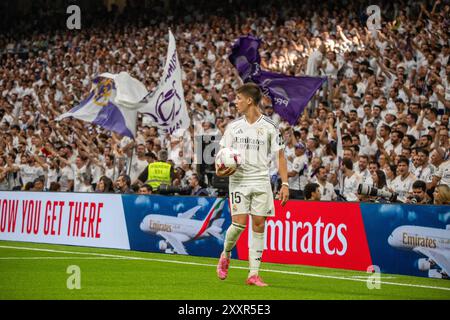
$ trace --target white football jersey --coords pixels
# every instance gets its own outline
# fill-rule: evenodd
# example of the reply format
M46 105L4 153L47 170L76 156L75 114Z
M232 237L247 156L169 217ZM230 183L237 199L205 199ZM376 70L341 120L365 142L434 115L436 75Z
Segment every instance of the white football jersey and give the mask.
M230 147L236 149L240 152L242 159L242 164L230 178L230 184L240 184L244 183L251 184L259 184L262 182L269 182L269 170L272 154L277 152L281 149L284 149L284 143L278 127L271 119L261 114L259 119L250 125L244 117L239 118L229 123L220 142L220 147Z
M398 200L402 202L406 201L409 194L413 191L412 187L413 183L418 179L412 174L409 174L404 180L400 175L398 176L392 181L391 186L392 190L398 194Z

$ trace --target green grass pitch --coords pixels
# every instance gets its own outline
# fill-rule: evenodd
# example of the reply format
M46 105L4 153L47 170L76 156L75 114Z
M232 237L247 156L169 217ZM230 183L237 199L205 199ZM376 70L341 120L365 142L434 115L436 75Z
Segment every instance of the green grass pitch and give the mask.
M195 300L267 300L340 299L450 299L450 281L446 280L384 274L380 276L380 289L369 289L367 283L368 273L361 272L324 268L263 263L261 275L270 287L261 288L246 285L247 261L232 260L228 279L221 281L216 276L216 268L217 259L210 258L94 248L4 241L0 241L0 299L108 299ZM67 283L73 283L74 274L67 272L70 265L79 266L81 289L68 289Z

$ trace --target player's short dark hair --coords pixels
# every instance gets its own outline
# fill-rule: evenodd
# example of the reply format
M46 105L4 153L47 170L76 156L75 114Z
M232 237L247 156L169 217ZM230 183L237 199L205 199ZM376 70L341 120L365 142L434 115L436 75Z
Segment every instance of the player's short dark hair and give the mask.
M258 106L262 98L262 93L258 85L257 85L253 83L246 83L238 88L236 92L252 99L257 106Z
M313 192L316 192L319 187L320 186L316 183L309 183L305 185L304 193L305 197L306 200L310 200Z

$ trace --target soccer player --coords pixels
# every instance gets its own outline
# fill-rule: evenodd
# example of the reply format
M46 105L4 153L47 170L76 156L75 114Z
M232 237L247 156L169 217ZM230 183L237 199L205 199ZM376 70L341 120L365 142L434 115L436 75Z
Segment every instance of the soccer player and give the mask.
M272 156L275 153L282 184L279 194L279 198L284 206L289 198L289 188L287 170L287 161L284 154L284 144L278 127L272 120L261 113L259 106L262 94L258 86L252 83L247 83L237 89L236 105L239 113L243 116L229 123L220 142L221 147L230 147L238 150L242 157L242 164L237 169L216 167L217 176L230 176L229 183L229 193L232 218L232 222L225 235L224 250L221 254L217 268L217 275L223 281L227 276L231 252L246 226L249 214L251 215L252 227L252 240L249 250L249 274L246 283L250 285L267 286L260 277L258 273L264 248L264 241L265 221L267 217L275 216L273 195L269 175L269 167Z

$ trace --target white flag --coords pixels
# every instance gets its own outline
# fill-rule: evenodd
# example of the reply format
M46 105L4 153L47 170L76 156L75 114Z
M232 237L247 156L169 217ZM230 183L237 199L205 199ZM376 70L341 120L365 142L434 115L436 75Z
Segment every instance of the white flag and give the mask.
M140 102L148 95L148 91L143 83L136 79L132 77L126 72L121 72L113 77L116 84L117 89L117 93L115 99L116 103L128 108L137 109L141 107Z
M122 135L134 138L136 129L137 110L125 107L122 103L117 103L116 99L117 95L117 84L114 75L108 73L104 73L93 79L91 92L80 104L55 119L57 122L67 117L71 117L98 125L104 128L118 133Z
M162 77L157 88L150 94L146 98L145 104L137 111L150 117L155 124L161 129L170 134L178 130L189 128L190 122L184 97L184 92L181 79L181 69L176 50L175 38L169 29L169 43L167 56Z

